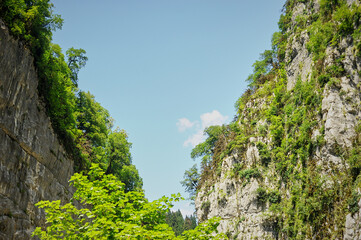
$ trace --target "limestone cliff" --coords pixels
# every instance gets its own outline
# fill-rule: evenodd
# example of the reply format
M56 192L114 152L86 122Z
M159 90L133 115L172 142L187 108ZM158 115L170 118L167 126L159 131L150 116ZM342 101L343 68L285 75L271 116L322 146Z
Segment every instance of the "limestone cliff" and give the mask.
M339 28L346 20L342 19L344 12L353 12L361 2L349 0L341 7L332 9L333 15L326 11L326 5L336 1L318 1L287 1L285 16L289 18L289 22L283 33L284 55L275 71L268 74L266 81L258 86L250 96L246 96L237 121L245 140L218 163L219 168L218 175L215 170L207 181L203 181L199 188L195 203L198 217L200 221L219 215L222 219L219 229L233 239L361 239L361 211L352 212L351 207L361 208L361 202L351 205L352 200L359 199L350 197L360 193L355 162L360 163L361 159L356 153L359 146L361 111L360 107L361 99L360 85L361 59L356 46L359 40L353 30L339 35L326 43L323 50L314 50L316 40L322 42L327 35L322 36L316 35L328 28L327 21L337 20L329 26L334 30L330 39L337 34ZM316 22L325 14L322 27L317 28ZM352 25L353 29L357 29L361 23L359 18Z
M41 200L69 200L71 196L71 190L67 182L73 173L73 162L67 155L52 128L50 120L46 114L44 107L38 96L37 90L38 82L37 73L34 67L33 58L25 46L11 37L4 23L0 21L0 141L1 145L0 150L0 239L29 239L35 227L44 224L44 213L33 205Z

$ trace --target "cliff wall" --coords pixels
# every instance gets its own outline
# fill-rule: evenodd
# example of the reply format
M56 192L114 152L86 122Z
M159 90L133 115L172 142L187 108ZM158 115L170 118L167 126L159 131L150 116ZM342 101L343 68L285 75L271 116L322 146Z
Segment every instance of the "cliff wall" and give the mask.
M35 227L44 224L44 213L33 205L41 200L55 200L60 199L67 202L71 197L71 191L67 182L73 173L73 162L67 155L64 149L58 140L52 128L50 120L46 114L44 107L38 96L37 90L38 80L33 58L28 50L22 44L11 37L4 23L0 19L0 144L0 239L29 239Z
M315 61L315 56L308 45L313 30L307 27L313 16L319 16L320 1L287 1L296 3L292 8L291 22L286 34L286 49L282 74L277 73L275 78L259 87L247 102L239 117L238 124L245 134L247 140L242 150L234 151L221 161L219 174L213 174L210 181L204 183L200 186L195 202L198 217L200 221L216 216L223 218L218 229L234 239L360 239L360 221L361 211L352 214L345 210L351 190L346 191L347 185L354 184L346 176L350 170L350 154L355 148L356 139L359 135L358 127L361 116L361 80L360 76L361 68L360 57L356 55L355 40L352 36L339 37L337 44L329 44L325 50L325 57L321 60ZM338 65L341 69L337 76L330 74L330 81L321 87L319 73L333 68ZM310 91L310 99L315 96L314 101L319 103L313 105L305 100L290 100L303 93ZM279 112L271 115L270 107L275 101L279 101L275 108ZM279 143L275 140L276 126L281 127ZM347 5L350 9L352 4L359 4L359 1L347 1ZM301 134L304 128L308 128L305 140ZM305 148L301 144L309 145L308 151L303 158ZM337 200L327 195L340 194ZM317 214L325 214L320 223ZM285 81L285 87L281 86L282 77ZM304 115L309 116L302 121L298 122ZM299 27L303 20L306 27ZM305 120L309 120L310 124L306 127ZM274 100L278 97L288 100ZM311 86L307 91L303 86ZM278 88L285 93L277 92ZM320 191L318 194L310 191ZM330 192L324 195L320 192ZM276 125L277 120L282 124ZM357 155L357 162L361 160Z

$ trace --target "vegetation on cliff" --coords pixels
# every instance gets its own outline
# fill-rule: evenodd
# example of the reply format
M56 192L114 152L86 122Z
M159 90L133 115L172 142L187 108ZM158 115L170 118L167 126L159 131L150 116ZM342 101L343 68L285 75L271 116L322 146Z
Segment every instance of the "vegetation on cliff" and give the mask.
M258 179L261 183L267 178L272 184L263 184L256 192L259 203L269 206L269 210L265 215L265 219L280 238L297 239L313 238L322 239L334 239L343 237L346 214L358 211L360 180L360 127L355 127L356 135L352 149L344 149L335 142L333 154L343 160L342 166L325 167L317 163L316 152L324 146L325 124L322 120L322 101L325 89L340 89L340 78L346 76L342 56L331 65L325 65L327 47L338 48L342 40L346 38L355 46L354 56L359 58L361 54L361 6L354 3L350 7L346 1L338 0L334 1L320 0L318 12L314 9L315 0L288 0L279 22L280 32L275 33L272 38L272 49L261 54L260 60L255 62L253 72L248 78L249 88L235 104L237 113L234 121L227 126L217 127L221 131L215 135L205 132L209 139L193 148L192 156L202 157L201 172L188 171L185 175L185 185L194 195L194 187L209 189L220 175L223 158L233 154L244 156L248 146L253 145L257 147L260 160L248 166L240 160L229 175L246 184L250 178ZM300 76L291 90L287 90L287 77L286 68L292 59L285 54L293 51L289 48L294 38L300 38L302 33L307 33L309 40L306 44L307 49L313 57L313 68L308 81L302 81ZM300 3L305 4L310 12L304 12L294 18L295 6ZM198 182L191 178L199 174ZM250 142L251 137L259 142Z
M88 171L91 163L97 163L108 173L112 173L125 183L127 191L142 189L142 180L133 164L130 152L131 144L125 131L118 128L113 129L113 121L108 111L95 101L94 96L78 89L78 71L85 66L87 59L85 50L70 48L64 56L59 45L52 43L52 32L62 27L63 21L60 16L53 13L53 4L48 0L5 0L0 2L0 17L6 24L14 37L21 40L30 51L34 57L39 79L38 93L44 102L53 127L59 138L74 161L75 171Z

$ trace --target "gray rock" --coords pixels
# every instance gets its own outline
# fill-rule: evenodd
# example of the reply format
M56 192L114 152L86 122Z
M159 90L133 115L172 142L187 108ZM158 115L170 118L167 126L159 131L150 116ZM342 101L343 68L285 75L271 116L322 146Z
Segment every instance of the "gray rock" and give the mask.
M291 43L290 50L286 52L286 62L291 62L286 66L287 76L287 90L291 90L295 85L299 77L303 81L307 81L310 79L310 75L313 65L312 56L306 48L306 44L309 38L306 31L303 31L299 37L294 35L289 38L292 39Z
M68 201L71 197L72 189L68 186L68 181L73 172L73 162L67 155L53 130L42 103L39 99L37 92L38 80L32 57L24 45L12 39L3 23L1 23L0 34L0 140L1 144L0 151L0 239L29 239L31 234L35 227L44 225L44 212L38 209L34 204L41 200L57 200Z
M212 182L214 189L209 195L206 189L201 190L196 199L196 207L198 217L203 215L202 202L207 201L211 202L208 217L218 216L223 218L219 227L220 231L230 233L234 239L277 239L272 220L267 218L267 211L269 206L257 203L256 191L259 186L272 188L272 184L280 179L275 170L275 166L271 163L266 169L262 169L262 180L251 178L249 182L243 179L229 177L236 163L242 163L247 169L260 162L258 150L255 144L258 140L268 144L268 137L255 137L251 136L245 151L224 159L221 177ZM319 135L324 134L324 143L322 147L318 147L312 157L326 177L334 171L346 171L348 166L341 154L343 150L351 148L356 135L355 128L359 123L361 118L360 76L361 66L360 59L355 56L355 48L351 37L342 38L339 46L327 48L325 61L320 63L324 69L337 63L338 59L343 56L341 63L345 71L342 78L332 79L333 84L329 83L324 87L321 110L317 117L319 123L313 130L312 139L316 140ZM308 32L304 31L297 34L292 33L289 37L288 45L285 58L287 79L287 90L291 91L294 87L297 80L310 81L313 67L313 57L308 51L306 45L309 40ZM361 210L353 215L347 215L345 224L344 239L361 239ZM293 10L293 21L296 17L309 12L319 11L319 1L307 1L306 5L298 2ZM267 99L253 99L246 104L247 109L263 109L267 103ZM227 188L231 183L235 188L226 194L227 204L221 207L218 204L218 200L224 197ZM286 186L281 184L283 197L288 197L289 193ZM243 118L250 122L252 117L245 111ZM257 126L267 125L266 119L260 119ZM347 0L349 4L355 2L359 5L360 1ZM291 29L295 27L295 24L291 24ZM324 122L324 130L320 130ZM332 183L326 181L326 185Z

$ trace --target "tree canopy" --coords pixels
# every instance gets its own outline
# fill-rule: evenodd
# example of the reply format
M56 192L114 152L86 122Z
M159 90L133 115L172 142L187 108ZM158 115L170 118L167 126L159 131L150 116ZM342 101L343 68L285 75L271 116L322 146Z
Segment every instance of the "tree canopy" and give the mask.
M43 240L64 239L180 239L226 239L225 235L217 233L217 227L219 223L219 218L214 218L198 226L194 230L189 230L177 237L170 226L166 223L165 216L169 210L173 205L172 203L181 199L180 194L175 194L170 197L163 197L158 200L150 202L144 197L144 193L140 191L125 191L125 184L120 181L112 174L106 174L98 165L93 164L89 173L89 177L77 172L71 179L71 183L76 189L72 202L62 205L59 200L51 202L47 201L38 202L37 206L44 209L46 214L47 225L43 228L37 227L33 234ZM78 208L73 204L76 200L83 204L84 208Z
M182 235L181 234L185 231L195 229L197 225L196 217L194 215L188 216L187 215L184 219L180 210L176 211L169 211L166 215L166 222L173 230L176 236Z
M89 59L85 56L86 52L84 49L76 49L72 47L66 51L66 54L68 59L67 64L68 62L68 66L71 71L71 75L70 77L73 83L77 86L78 78L78 73L80 69L86 65L86 61Z

